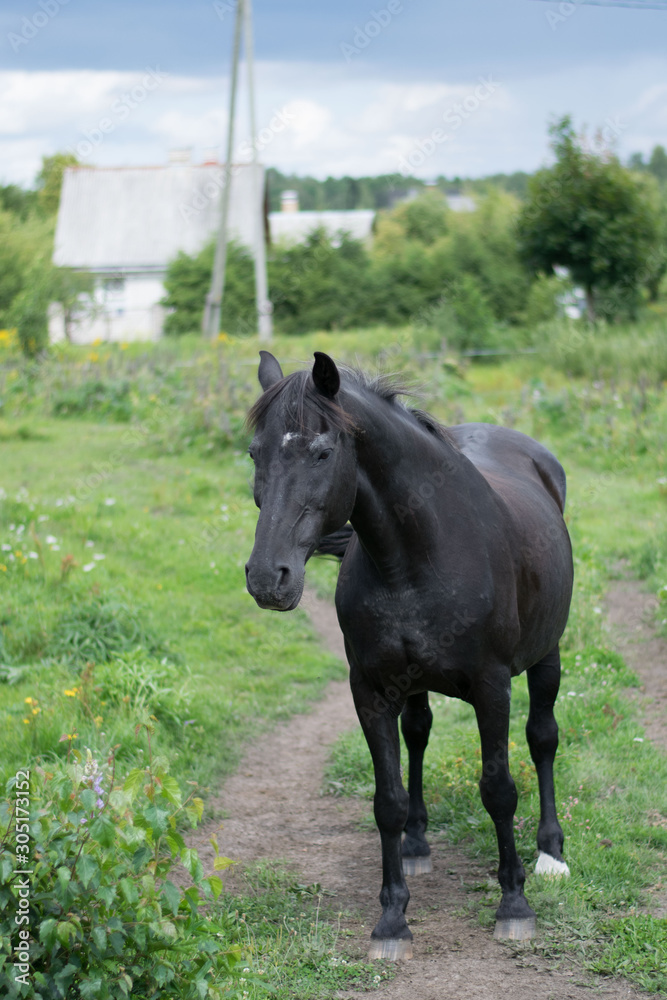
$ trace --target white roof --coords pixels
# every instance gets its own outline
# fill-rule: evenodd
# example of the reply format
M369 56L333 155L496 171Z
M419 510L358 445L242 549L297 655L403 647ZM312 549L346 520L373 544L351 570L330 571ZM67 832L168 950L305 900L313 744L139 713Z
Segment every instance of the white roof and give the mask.
M302 242L316 229L323 227L331 237L342 231L356 239L367 239L371 234L373 220L376 214L374 210L356 210L340 211L329 210L323 211L272 212L268 215L272 242L287 242L291 243Z
M180 249L190 254L198 252L213 236L219 225L224 168L220 165L198 165L177 163L166 166L115 168L71 167L64 172L53 259L55 265L95 270L163 270ZM257 198L257 214L263 205L264 189L263 167L249 164L233 166L230 197L230 235L250 246L253 242L253 199ZM253 185L253 170L257 171L257 185Z

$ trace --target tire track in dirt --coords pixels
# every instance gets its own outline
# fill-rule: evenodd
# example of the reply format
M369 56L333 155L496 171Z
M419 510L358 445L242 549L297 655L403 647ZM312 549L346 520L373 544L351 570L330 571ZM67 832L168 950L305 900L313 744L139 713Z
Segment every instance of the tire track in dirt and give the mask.
M203 841L216 830L221 853L245 863L261 858L286 861L302 883L317 883L335 893L330 910L344 913L341 926L354 934L346 940L346 951L359 959L365 955L370 932L379 915L380 861L379 837L376 832L359 829L359 819L369 811L366 803L322 795L323 772L331 747L340 733L358 725L347 682L334 682L308 714L296 716L256 741L248 750L240 766L211 805L225 816L221 830L215 822L200 830ZM648 996L620 980L590 979L575 967L555 969L525 947L496 943L489 931L464 918L470 885L496 878L455 848L433 839L433 873L410 879L411 900L408 913L414 936L414 960L396 965L396 977L372 992L382 1000L500 1000L572 1000L590 993L611 1000L636 1000ZM344 649L333 606L308 594L304 604L329 651L344 658ZM213 854L207 843L198 849L206 870L212 868ZM370 995L365 992L338 992L335 997L360 1000ZM234 875L226 882L233 892Z

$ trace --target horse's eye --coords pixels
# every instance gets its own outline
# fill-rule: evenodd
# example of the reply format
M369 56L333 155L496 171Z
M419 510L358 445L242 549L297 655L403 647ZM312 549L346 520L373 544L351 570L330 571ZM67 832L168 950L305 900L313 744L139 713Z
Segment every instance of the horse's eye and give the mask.
M333 449L328 447L327 449L323 450L319 456L318 461L324 461L328 459L332 453Z
M248 448L248 454L252 461L254 462L255 460L255 454L251 448Z

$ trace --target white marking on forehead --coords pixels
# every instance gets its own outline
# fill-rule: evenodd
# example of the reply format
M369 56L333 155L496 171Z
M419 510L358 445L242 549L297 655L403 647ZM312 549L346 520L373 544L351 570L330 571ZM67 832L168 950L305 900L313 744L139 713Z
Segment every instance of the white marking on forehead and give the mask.
M288 432L283 435L282 444L284 445L288 444L291 440L303 437L304 436L296 432Z
M309 442L308 447L313 452L317 450L327 443L328 439L326 434L319 434Z

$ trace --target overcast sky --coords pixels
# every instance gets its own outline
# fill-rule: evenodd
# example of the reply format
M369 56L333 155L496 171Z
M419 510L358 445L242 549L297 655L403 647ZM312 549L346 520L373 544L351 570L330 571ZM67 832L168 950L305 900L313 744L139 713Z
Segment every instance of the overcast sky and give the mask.
M403 170L421 176L478 176L494 172L534 169L549 158L547 124L555 116L571 113L578 127L600 128L621 157L667 143L667 5L661 10L519 0L346 0L254 0L258 140L265 165L314 176L369 175ZM0 182L32 183L44 155L68 149L93 166L166 163L169 148L191 147L196 163L211 149L223 150L235 0L3 0L0 16ZM240 88L235 159L247 159L251 139L245 80Z

